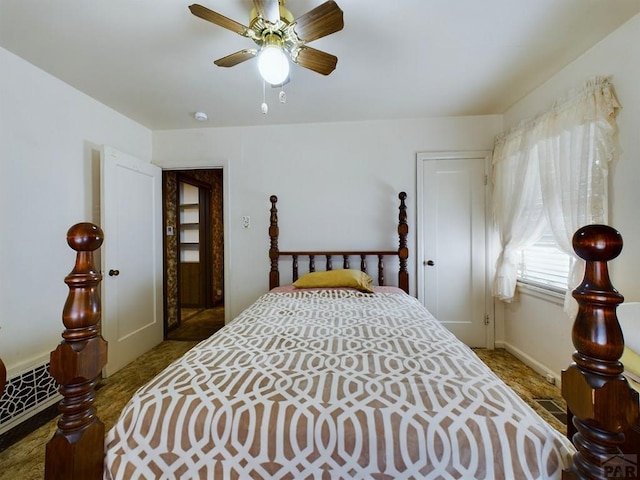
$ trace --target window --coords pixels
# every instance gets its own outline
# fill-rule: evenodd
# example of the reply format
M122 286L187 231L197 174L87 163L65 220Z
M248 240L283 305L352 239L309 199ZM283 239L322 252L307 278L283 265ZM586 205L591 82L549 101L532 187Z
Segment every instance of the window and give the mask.
M520 251L518 263L517 277L519 282L540 287L562 293L566 292L570 263L570 257L559 249L549 228L535 244Z
M494 171L493 211L501 246L494 279L494 297L509 303L514 297L517 282L535 285L544 289L565 293L564 309L570 316L577 305L570 294L584 265L581 260L575 260L571 246L573 234L581 226L593 223L606 223L608 162L615 156L616 113L619 106L615 98L613 87L607 78L597 77L587 81L581 89L571 92L568 98L557 101L549 110L496 138L493 159ZM524 247L539 238L533 246Z

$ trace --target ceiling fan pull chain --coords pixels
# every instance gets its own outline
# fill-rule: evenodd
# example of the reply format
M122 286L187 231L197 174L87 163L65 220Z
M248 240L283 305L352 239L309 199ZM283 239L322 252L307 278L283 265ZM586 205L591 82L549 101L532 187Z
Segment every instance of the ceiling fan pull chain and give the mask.
M261 105L261 112L266 115L268 112L268 105L266 102L266 82L267 81L263 80L263 101Z

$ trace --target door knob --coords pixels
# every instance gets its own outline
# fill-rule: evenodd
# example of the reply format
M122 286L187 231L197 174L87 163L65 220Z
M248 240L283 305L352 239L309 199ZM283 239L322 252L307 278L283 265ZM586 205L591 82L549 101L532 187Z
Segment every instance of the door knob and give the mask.
M423 262L423 264L426 266L434 266L435 264L433 260L428 260Z
M110 269L108 273L110 277L111 276L118 276L120 272L116 269Z

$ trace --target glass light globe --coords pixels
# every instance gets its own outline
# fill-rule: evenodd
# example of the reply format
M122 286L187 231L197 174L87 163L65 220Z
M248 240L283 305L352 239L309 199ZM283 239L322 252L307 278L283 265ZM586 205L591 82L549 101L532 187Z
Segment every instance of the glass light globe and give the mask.
M278 85L283 83L287 78L289 74L289 63L285 52L279 47L275 45L266 45L260 54L258 60L258 65L259 71L263 79L268 83L272 85Z

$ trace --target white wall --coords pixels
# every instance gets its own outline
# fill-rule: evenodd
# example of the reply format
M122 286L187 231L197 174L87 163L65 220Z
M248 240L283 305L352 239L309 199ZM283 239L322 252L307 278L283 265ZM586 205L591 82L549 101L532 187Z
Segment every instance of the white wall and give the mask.
M638 206L640 202L640 136L638 132L640 124L640 16L639 14L602 41L510 109L504 114L505 129L511 128L521 120L532 117L552 104L554 100L564 97L570 89L580 87L590 76L611 76L621 107L618 117L620 157L611 165L609 183L611 205L609 223L621 232L624 242L624 248L620 258L611 263L611 276L613 284L628 301L640 301L640 223L638 219ZM562 304L523 293L520 299L506 308L504 314L504 325L500 326L506 346L513 348L539 361L556 374L568 365L573 348L568 334L571 328L571 321L562 311Z
M416 152L424 151L490 149L494 136L502 130L502 116L447 118L410 120L151 132L7 51L0 48L0 159L0 221L3 227L0 252L0 351L10 378L44 362L60 340L62 307L69 291L63 280L73 266L74 254L65 241L67 229L79 221L99 222L98 150L101 143L169 168L180 168L225 165L228 222L226 226L229 249L228 283L230 315L235 316L268 289L268 247L269 195L276 193L280 199L281 248L348 248L395 249L397 245L396 225L399 190L409 194L410 252L415 256L415 190ZM409 268L415 290L415 257L410 257ZM241 216L251 216L251 229L242 229ZM395 271L389 270L386 278L395 280Z
M472 150L491 149L494 137L502 130L502 116L486 116L413 120L289 125L257 127L159 131L153 132L153 162L164 168L183 168L226 164L228 177L226 197L228 213L226 228L230 248L227 289L231 296L227 305L233 318L268 289L269 195L276 194L279 198L280 249L343 249L348 248L397 249L398 193L403 190L408 193L409 237L410 258L408 264L412 286L415 294L416 264L415 224L416 206L416 153L423 151ZM251 228L246 230L241 227L241 216L251 216ZM396 282L396 272L388 267L386 278Z
M83 221L97 221L99 200L97 150L100 144L107 144L143 159L151 160L151 131L117 113L0 47L0 221L2 232L0 238L0 353L11 377L45 361L61 339L62 326L61 315L68 289L63 280L73 267L74 253L66 244L66 232L71 225Z

